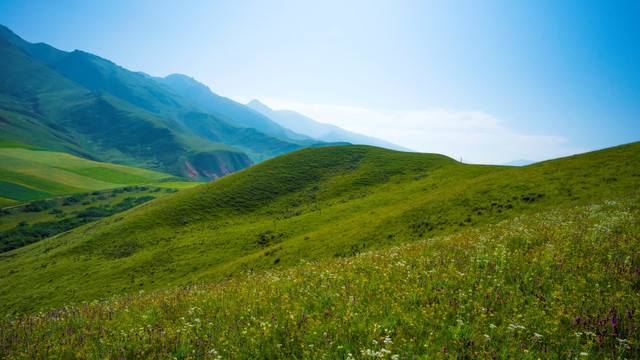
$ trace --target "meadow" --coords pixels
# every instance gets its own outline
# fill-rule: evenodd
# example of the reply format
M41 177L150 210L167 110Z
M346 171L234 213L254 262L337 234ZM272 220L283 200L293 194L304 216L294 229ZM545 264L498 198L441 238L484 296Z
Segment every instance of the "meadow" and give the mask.
M167 186L173 184L184 188L197 185L198 183L174 183L158 184L163 186L133 186L89 193L75 194L52 199L35 201L19 206L12 207L0 210L0 253L28 245L56 235L69 230L127 210L148 201L179 191L177 187Z
M105 190L134 185L138 185L181 179L167 174L108 163L87 160L65 153L49 151L20 143L7 141L0 141L0 206L10 206L34 200L49 198L57 196Z
M640 144L636 143L592 153L542 163L522 168L461 164L442 155L405 153L360 146L307 149L281 156L212 182L177 192L126 211L24 247L0 254L0 316L29 315L74 302L100 300L127 295L232 278L248 271L258 273L297 266L301 260L312 261L349 257L423 239L454 234L522 216L567 206L583 205L635 194L640 187L637 165L640 153Z
M232 279L106 300L74 304L28 316L4 319L0 324L0 346L3 358L128 359L220 359L245 358L298 359L472 359L539 359L636 359L640 353L640 247L640 199L635 196L586 206L566 207L471 229L453 235L434 237L380 251L369 252L346 258L301 264L285 270L245 273Z

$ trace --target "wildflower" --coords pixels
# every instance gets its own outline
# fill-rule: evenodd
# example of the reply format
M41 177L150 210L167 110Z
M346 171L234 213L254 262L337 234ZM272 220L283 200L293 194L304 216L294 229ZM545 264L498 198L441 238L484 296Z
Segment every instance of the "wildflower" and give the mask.
M497 326L493 324L491 324L489 325L491 329L493 329L497 328Z
M540 339L544 337L540 334L536 333L534 333L534 338L536 339Z
M588 356L588 353L584 352L582 352L581 351L580 356Z

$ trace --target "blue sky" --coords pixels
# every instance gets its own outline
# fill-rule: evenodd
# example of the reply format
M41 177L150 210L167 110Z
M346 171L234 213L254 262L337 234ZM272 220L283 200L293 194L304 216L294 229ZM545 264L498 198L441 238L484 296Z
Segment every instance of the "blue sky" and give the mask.
M274 108L297 110L319 121L333 123L347 129L376 136L419 151L436 152L474 163L501 163L516 159L543 160L640 140L640 2L634 1L393 1L21 1L3 0L0 4L0 22L30 42L45 42L63 50L78 49L94 53L129 69L162 77L175 72L189 75L209 86L214 92L245 103L255 97Z

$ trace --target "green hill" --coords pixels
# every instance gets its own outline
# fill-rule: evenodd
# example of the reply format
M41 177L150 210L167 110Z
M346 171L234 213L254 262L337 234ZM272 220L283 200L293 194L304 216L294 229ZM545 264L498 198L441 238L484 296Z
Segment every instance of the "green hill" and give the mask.
M48 151L40 148L30 147L23 144L7 142L0 142L0 206L5 206L27 201L63 195L109 189L132 185L139 185L174 179L172 175L114 164L91 161L64 153Z
M363 146L350 146L307 149L284 155L215 181L143 205L135 209L24 248L0 255L0 300L1 312L31 312L73 301L91 300L121 294L214 280L245 272L288 267L307 261L349 256L368 251L460 231L550 209L636 194L640 184L637 164L640 159L640 142L600 151L541 163L521 168L461 164L445 156L398 152Z

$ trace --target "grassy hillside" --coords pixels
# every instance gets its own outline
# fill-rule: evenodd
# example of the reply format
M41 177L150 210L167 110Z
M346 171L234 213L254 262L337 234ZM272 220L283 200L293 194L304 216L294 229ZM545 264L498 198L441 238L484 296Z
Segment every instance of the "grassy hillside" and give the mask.
M145 202L179 191L174 188L163 188L147 185L130 186L114 189L63 196L45 200L39 200L17 206L0 209L0 253L19 248L42 240L72 229L127 210Z
M259 271L294 266L302 261L351 256L363 252L441 235L449 234L519 216L573 204L583 204L635 194L640 185L640 173L636 167L640 157L640 142L610 149L519 168L460 164L449 158L438 155L397 152L362 146L305 149L270 160L214 182L193 188L143 205L135 209L24 248L0 255L0 312L31 312L72 301L91 300L121 294L218 279L248 271Z
M640 200L636 197L619 201L607 201L590 206L555 210L415 243L343 259L299 265L288 270L242 274L227 281L129 296L102 302L90 302L0 323L3 355L7 358L55 358L198 359L202 358L337 359L473 359L526 359L551 358L636 359L640 353L639 274Z
M116 188L131 185L139 185L174 179L172 175L114 164L91 161L68 154L30 147L18 143L2 142L0 146L0 206L5 206L22 202L56 196Z

